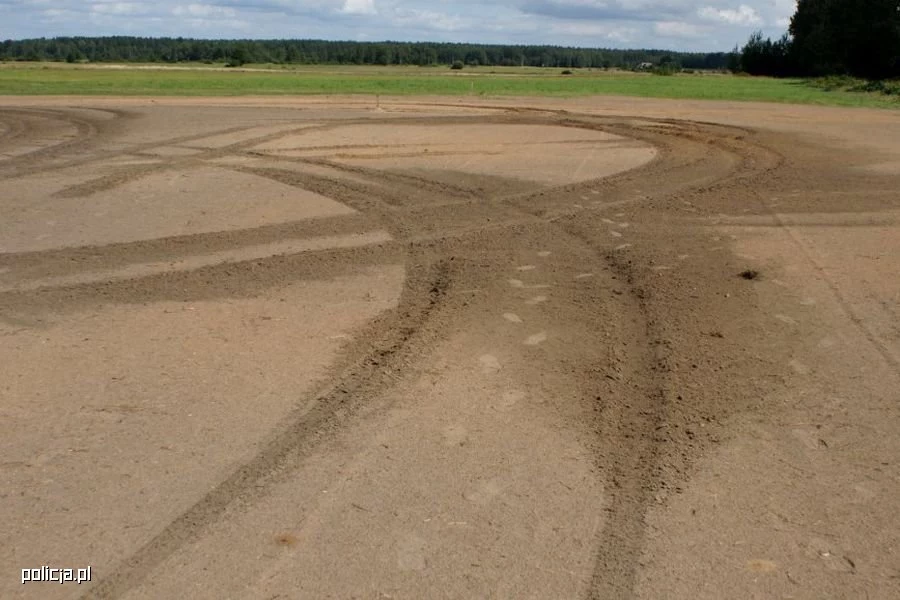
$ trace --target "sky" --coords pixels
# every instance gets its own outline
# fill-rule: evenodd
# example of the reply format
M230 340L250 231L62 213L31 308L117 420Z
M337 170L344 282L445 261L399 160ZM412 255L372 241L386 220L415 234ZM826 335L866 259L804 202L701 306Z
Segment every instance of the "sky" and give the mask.
M0 39L85 35L176 36L206 38L291 38L373 41L439 41L514 44L549 44L569 46L627 48L660 48L690 51L728 51L736 44L743 44L755 29L777 38L786 30L797 0L349 0L157 0L153 2L118 0L0 0Z

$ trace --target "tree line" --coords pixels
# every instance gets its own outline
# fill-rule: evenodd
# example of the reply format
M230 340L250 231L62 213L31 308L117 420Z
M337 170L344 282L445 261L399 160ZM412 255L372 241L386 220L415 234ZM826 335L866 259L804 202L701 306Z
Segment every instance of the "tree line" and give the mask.
M788 32L778 40L765 39L761 32L754 33L739 53L739 69L754 75L789 76L813 76L846 75L875 80L900 77L900 0L799 0L796 11L790 22Z
M362 65L448 65L459 63L469 66L530 66L568 68L634 68L642 63L674 64L691 69L726 69L729 59L729 53L683 53L649 49L645 50L599 49L537 45L501 45L415 42L371 42L304 40L207 40L184 38L117 37L63 37L0 41L0 60L14 61L123 62L166 63L193 62L225 63L234 66L250 63Z

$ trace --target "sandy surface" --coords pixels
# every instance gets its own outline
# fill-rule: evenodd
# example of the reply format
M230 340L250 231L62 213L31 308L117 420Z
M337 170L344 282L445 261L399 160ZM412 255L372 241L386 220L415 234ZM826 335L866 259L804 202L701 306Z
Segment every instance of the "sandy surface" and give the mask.
M380 99L341 97L208 99L0 98L0 500L0 597L7 598L851 598L898 598L900 463L900 117L888 111L640 99ZM84 584L20 584L21 568L92 566L93 580Z

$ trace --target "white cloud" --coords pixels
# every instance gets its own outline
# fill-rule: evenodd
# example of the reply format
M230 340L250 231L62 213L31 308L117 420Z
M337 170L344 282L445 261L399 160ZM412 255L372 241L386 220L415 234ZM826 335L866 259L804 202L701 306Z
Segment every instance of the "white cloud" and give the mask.
M663 21L654 23L654 32L658 35L664 37L691 39L701 38L706 36L708 32L708 28L696 24L680 21Z
M172 15L199 18L234 18L237 12L232 8L206 4L177 5L172 11Z
M623 27L622 28L618 28L608 33L606 37L615 44L620 45L628 45L633 43L636 38L638 33L636 29Z
M698 16L704 19L712 21L718 21L733 25L757 25L762 24L763 20L755 9L742 3L737 9L720 9L710 6L704 7L698 10Z
M148 12L145 5L137 3L127 2L100 2L91 4L91 12L98 14L109 15L131 15Z
M374 15L378 13L375 7L374 0L345 0L343 6L340 10L341 13L355 15Z
M788 27L791 19L796 10L797 4L797 0L773 0L772 5L772 13L770 22L780 28L785 29Z
M637 32L635 28L612 25L607 23L598 22L564 21L566 22L550 23L550 33L568 37L573 36L581 38L594 38L602 40L604 39L619 43L627 43L634 37Z
M393 26L411 30L417 30L446 32L469 31L479 26L478 21L474 18L428 10L410 9L394 9L388 17Z

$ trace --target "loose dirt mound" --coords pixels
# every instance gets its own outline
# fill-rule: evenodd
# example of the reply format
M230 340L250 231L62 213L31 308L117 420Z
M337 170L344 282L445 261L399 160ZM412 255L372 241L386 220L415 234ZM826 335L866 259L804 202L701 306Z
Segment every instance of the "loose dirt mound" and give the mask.
M384 102L382 111L310 101L279 106L109 101L0 107L0 177L5 191L0 222L0 403L5 419L3 525L13 543L0 550L7 573L26 567L92 565L95 580L77 590L86 598L237 597L596 597L847 596L892 597L899 592L895 568L898 420L897 244L898 176L864 167L893 161L890 144L848 155L840 143L803 135L792 108L771 108L770 131L757 130L714 108L662 119L666 104L522 108ZM32 587L5 579L2 597L71 597L71 586ZM831 135L840 135L847 113L878 121L881 114L832 112Z

